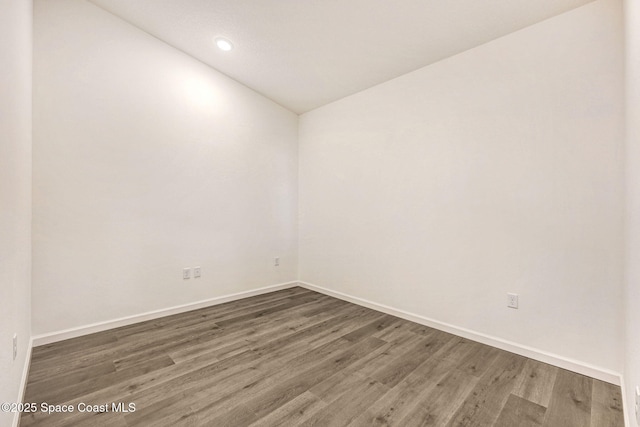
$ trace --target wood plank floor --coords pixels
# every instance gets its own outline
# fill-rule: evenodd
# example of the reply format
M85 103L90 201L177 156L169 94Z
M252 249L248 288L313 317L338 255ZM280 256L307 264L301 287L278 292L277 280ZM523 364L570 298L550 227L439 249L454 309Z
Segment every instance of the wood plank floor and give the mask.
M293 288L34 348L24 402L52 405L72 405L73 412L47 414L40 411L22 414L21 426L313 426L552 426L571 427L623 426L620 388L606 383L301 288ZM135 411L114 411L111 403L127 408L134 403Z

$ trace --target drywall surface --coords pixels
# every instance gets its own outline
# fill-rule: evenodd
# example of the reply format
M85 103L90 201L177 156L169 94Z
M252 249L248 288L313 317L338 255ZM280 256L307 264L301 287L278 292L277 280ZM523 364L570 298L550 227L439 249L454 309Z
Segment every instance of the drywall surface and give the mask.
M300 214L300 279L312 284L616 372L622 371L623 154L622 17L618 1L600 0L300 116ZM519 310L507 308L507 292L519 293Z
M236 82L89 3L82 0L35 1L34 28L33 322L34 334L42 334L186 304L297 279L297 116ZM201 266L202 278L182 280L182 268ZM274 257L280 257L280 267L274 267Z
M31 141L32 47L32 2L28 0L0 1L0 81L0 403L17 402L20 398L20 385L27 366L27 351L31 332L30 317L31 243ZM13 422L14 413L0 411L0 425L9 426ZM12 343L14 334L18 335L18 353L14 361Z
M625 24L626 76L626 189L627 193L626 228L625 299L626 327L626 350L624 383L626 388L627 406L627 412L632 426L640 425L636 423L634 390L640 383L640 0L625 0L624 5Z

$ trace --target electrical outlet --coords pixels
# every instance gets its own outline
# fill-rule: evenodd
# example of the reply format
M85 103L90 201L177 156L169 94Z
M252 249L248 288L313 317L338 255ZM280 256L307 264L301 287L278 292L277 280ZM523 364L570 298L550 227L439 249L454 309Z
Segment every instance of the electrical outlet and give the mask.
M190 279L191 273L191 268L183 268L183 279Z
M274 266L279 266L280 264L280 259L281 258L277 257L275 258L274 259Z
M18 347L18 343L17 341L18 339L17 334L14 334L13 337L13 360L15 360L17 356Z
M510 308L518 309L518 294L512 293L508 293L507 296L508 297L507 302L507 306Z
M640 424L640 386L636 386L635 391L635 408L636 420L639 426Z
M201 267L197 266L198 267L194 267L193 272L194 278L200 278L201 276Z

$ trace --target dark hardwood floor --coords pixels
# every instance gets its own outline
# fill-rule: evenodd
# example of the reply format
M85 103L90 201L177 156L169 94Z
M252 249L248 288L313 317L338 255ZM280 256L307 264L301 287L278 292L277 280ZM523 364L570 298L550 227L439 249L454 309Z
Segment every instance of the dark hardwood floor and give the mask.
M75 411L47 414L41 411L22 414L21 426L313 426L544 426L575 427L623 426L620 388L603 382L301 288L280 291L34 348L24 402L52 405L70 405ZM128 412L113 410L112 404L121 404ZM60 411L64 407L46 406Z

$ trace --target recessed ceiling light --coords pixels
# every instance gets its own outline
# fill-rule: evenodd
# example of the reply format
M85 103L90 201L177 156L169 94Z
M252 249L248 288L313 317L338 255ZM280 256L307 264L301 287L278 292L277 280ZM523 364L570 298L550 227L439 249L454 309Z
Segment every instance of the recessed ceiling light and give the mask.
M224 38L220 37L215 40L218 48L224 51L229 51L233 49L233 44L228 40Z

